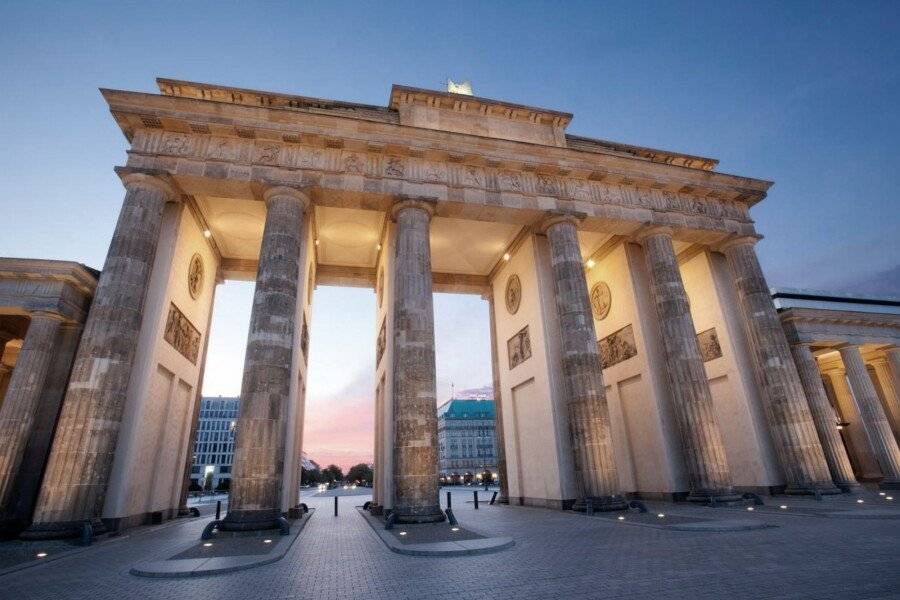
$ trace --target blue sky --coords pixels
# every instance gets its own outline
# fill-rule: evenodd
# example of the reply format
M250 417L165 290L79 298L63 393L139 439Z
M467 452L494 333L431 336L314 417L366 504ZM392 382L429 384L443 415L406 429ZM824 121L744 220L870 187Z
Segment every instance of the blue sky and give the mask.
M572 133L720 158L719 170L776 181L768 198L751 212L765 238L757 249L772 285L856 290L900 294L900 211L897 196L900 174L900 3L725 2L519 2L512 3L346 2L0 3L0 182L3 222L0 255L70 259L101 266L123 194L111 166L124 163L126 144L97 90L99 86L156 92L154 77L161 76L385 105L392 82L438 89L447 78L471 79L478 95L573 112ZM373 294L358 290L319 288L311 336L310 410L355 396L360 407L371 402L374 325ZM438 295L436 299L439 395L446 398L451 380L460 388L484 386L490 379L486 306L476 297ZM230 282L219 290L206 391L237 394L251 287Z

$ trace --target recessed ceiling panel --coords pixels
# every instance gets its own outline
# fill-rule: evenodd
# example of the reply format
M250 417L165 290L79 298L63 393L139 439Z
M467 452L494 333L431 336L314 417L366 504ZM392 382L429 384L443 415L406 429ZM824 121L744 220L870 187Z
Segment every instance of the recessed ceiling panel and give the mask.
M260 202L228 198L197 196L197 202L209 226L216 244L223 258L257 260L259 254L265 220L265 205Z
M436 217L432 219L430 240L432 259L432 270L436 272L477 275L487 275L503 254L520 230L522 226L511 224Z
M377 211L316 206L315 210L316 220L316 233L319 244L317 248L318 260L320 264L374 268L383 227L385 213Z

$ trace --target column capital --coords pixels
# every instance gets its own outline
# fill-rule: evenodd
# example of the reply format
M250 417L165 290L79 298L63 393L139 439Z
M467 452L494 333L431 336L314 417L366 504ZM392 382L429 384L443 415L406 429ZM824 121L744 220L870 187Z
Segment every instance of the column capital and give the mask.
M714 249L720 252L724 252L734 247L746 245L754 246L759 240L763 239L763 235L756 234L754 235L738 235L732 236L719 243L718 245L714 246Z
M127 189L135 187L144 187L162 191L165 195L167 201L172 202L180 200L181 195L171 178L168 174L154 170L144 170L127 167L116 167L115 171Z
M543 234L547 233L549 229L555 225L563 223L571 223L577 229L586 216L585 213L570 211L549 211L542 221L538 224L537 231Z
M435 207L436 201L424 198L398 198L391 208L391 219L396 221L397 217L402 210L411 209L418 209L427 213L430 221L435 212Z
M634 233L632 238L636 243L641 244L649 237L658 236L665 236L671 239L674 235L674 231L672 227L661 225L655 225L648 223L644 225Z
M276 198L289 198L295 200L301 204L304 211L308 208L311 203L309 196L303 191L296 188L285 186L271 186L264 190L262 194L264 203L268 206L271 201Z

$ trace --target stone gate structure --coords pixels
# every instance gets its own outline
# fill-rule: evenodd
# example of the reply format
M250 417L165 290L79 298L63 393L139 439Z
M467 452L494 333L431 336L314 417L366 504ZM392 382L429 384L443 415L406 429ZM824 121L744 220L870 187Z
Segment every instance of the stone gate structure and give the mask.
M748 210L765 197L769 182L721 173L711 159L566 134L572 114L470 96L394 85L385 107L161 79L159 94L101 90L129 145L127 160L117 170L127 192L77 351L26 537L72 536L85 520L100 530L172 517L182 508L216 284L226 279L256 280L237 430L231 505L223 529L268 528L297 503L312 292L316 285L370 286L376 302L376 505L393 511L401 523L443 520L439 505L432 292L478 293L489 301L501 479L510 502L557 507L621 508L628 496L731 500L741 491L829 494L854 483L829 433L835 419L809 385L809 359L789 346L754 250L758 236ZM24 350L32 336L44 345L54 327L35 312L1 414L4 479L9 480L20 461L4 439L27 439L30 427L18 415L34 409L33 377L42 376L45 360ZM860 405L887 484L896 483L897 443L887 432L884 407L865 388ZM841 350L856 381L865 367L853 352Z

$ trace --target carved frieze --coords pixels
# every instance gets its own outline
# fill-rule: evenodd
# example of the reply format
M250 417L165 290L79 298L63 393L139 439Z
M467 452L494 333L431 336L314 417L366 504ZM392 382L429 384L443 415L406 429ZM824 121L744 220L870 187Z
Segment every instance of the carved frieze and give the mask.
M705 362L719 358L723 355L715 327L696 334L702 360Z
M637 355L637 350L632 325L630 324L597 341L600 355L601 367L605 369L631 358Z
M200 160L223 161L354 175L366 175L433 184L441 184L479 189L485 192L499 191L511 195L539 195L590 203L596 205L607 205L710 218L709 227L716 227L716 220L725 219L750 224L747 206L742 202L713 198L701 198L685 193L633 187L625 183L608 183L590 180L585 174L562 176L545 173L534 173L534 165L523 165L523 170L514 170L490 160L486 166L480 166L437 161L419 156L388 156L329 147L321 147L270 140L265 141L200 134L185 134L154 129L142 129L133 141L133 157L136 164L141 164L140 154L191 157Z
M507 342L509 369L511 370L531 357L532 353L528 325L511 337Z
M196 364L199 354L201 334L173 302L170 307L164 333L164 340L173 347L193 364Z

